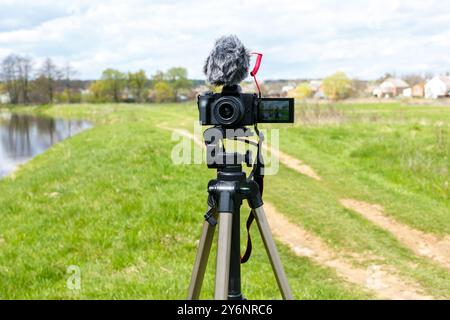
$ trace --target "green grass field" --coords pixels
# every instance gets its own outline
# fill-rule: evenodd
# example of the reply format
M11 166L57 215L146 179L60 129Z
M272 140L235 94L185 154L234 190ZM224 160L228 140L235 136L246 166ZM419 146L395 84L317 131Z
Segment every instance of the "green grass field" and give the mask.
M82 105L17 108L16 112L30 112L53 116L88 119L95 124L93 128L54 146L25 165L12 176L0 181L0 299L29 298L112 299L183 299L186 293L205 207L206 184L215 174L204 165L173 165L170 156L173 147L177 142L171 140L171 133L161 127L177 127L191 130L197 115L196 107L191 104L175 105ZM450 148L450 107L410 107L398 104L354 105L345 104L330 106L298 105L296 125L279 125L281 150L304 161L315 169L323 179L315 181L281 165L278 175L266 177L265 197L279 208L290 220L321 238L337 252L355 252L372 258L351 262L364 268L373 263L396 268L402 277L420 284L425 293L440 298L450 298L450 272L439 265L415 254L387 232L340 205L339 199L347 197L380 204L397 221L428 233L445 236L450 234L449 160ZM376 298L373 294L340 278L334 270L296 256L286 247L279 244L282 257L296 299L357 299ZM255 229L254 255L243 267L243 290L248 299L280 298L273 275ZM81 269L81 291L68 290L66 283L69 276L66 271L73 264ZM203 298L212 298L214 259L210 261Z

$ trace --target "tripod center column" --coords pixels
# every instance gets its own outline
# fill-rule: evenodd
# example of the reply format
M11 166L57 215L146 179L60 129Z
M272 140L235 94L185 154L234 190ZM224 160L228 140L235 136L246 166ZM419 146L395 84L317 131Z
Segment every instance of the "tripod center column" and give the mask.
M233 184L233 209L232 232L231 242L230 263L229 283L228 292L228 300L243 300L243 295L241 291L241 268L240 235L240 208L242 204L243 198L239 191L239 187L242 182L246 181L246 176L242 169L241 165L229 165L218 172L218 180L232 182Z

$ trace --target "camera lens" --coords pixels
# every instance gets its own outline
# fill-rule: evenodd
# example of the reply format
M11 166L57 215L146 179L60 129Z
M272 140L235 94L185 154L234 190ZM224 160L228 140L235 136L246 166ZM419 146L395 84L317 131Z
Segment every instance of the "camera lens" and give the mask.
M220 104L218 112L222 119L228 119L232 118L234 111L234 110L233 106L227 103L225 103L221 105Z
M224 125L231 126L237 124L243 117L245 109L240 99L236 97L232 96L224 96L217 100L214 109L214 115L218 123Z

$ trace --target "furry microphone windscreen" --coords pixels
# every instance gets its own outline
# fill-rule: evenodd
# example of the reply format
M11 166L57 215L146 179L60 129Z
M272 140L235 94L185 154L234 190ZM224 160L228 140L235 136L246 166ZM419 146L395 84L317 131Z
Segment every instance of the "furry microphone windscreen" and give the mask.
M235 35L231 35L229 36L223 36L216 40L215 45L211 52L207 58L203 70L209 83L215 86L227 85L229 86L238 84L247 77L249 71L250 57L249 52Z

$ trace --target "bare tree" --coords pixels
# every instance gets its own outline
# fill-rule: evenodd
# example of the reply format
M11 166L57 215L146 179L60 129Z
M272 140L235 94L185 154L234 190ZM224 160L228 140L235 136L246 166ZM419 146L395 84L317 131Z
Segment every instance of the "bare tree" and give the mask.
M77 71L73 68L69 62L67 62L63 67L61 71L64 82L64 86L67 92L67 96L69 104L72 100L72 95L71 97L72 92L72 88L71 83L72 79L77 73Z
M47 99L49 103L53 103L56 85L56 81L61 78L61 73L57 67L54 63L51 58L46 58L43 63L39 72L38 77L44 88L42 88L46 93Z
M32 58L11 54L4 59L1 65L1 77L5 85L6 90L13 104L24 103L26 104L30 102L29 96L30 88L31 75L33 63L31 59Z
M410 73L412 74L407 74L402 77L410 86L414 86L419 84L423 84L425 81L425 79L421 74L417 73Z
M29 98L31 74L33 65L31 58L27 57L20 57L19 55L17 62L17 71L19 86L20 93L23 103L27 104L30 102Z
M386 73L381 77L377 79L377 82L382 82L389 78L392 78L396 76L395 73L388 73L390 72Z
M428 71L424 73L424 79L429 80L433 78L434 77L434 73L430 71Z
M19 85L17 79L18 78L17 73L17 67L18 55L11 54L5 58L2 62L2 70L1 74L5 87L10 99L11 103L15 104L19 104Z

